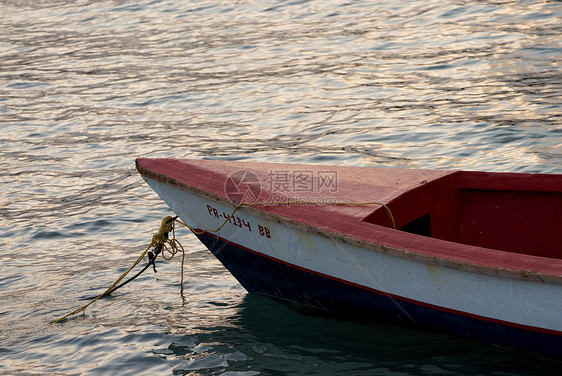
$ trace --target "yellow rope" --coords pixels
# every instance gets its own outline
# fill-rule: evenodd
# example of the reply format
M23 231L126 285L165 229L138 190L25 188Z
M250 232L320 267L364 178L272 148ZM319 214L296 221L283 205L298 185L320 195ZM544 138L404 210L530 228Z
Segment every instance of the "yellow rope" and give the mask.
M185 256L185 251L182 245L175 237L175 222L182 224L197 235L207 232L218 232L242 206L275 205L329 205L356 206L379 205L385 208L392 222L394 228L396 228L395 221L391 211L386 204L379 202L366 202L360 203L348 202L322 203L300 200L295 201L258 202L254 203L240 203L236 204L232 212L225 220L222 224L215 229L208 229L198 230L190 226L176 217L167 216L162 221L157 234L153 235L151 242L128 270L123 273L108 289L83 306L55 320L50 321L49 323L58 323L71 316L83 311L96 301L110 293L129 273L134 268L139 264L151 249L160 245L162 246L162 257L166 260L171 260L178 252L182 252L181 276L181 280L180 284L183 285L183 276ZM167 236L171 231L172 237ZM169 255L164 255L166 251Z
M374 201L370 202L362 202L358 203L352 202L343 202L325 203L321 203L312 201L300 200L293 201L289 200L290 201L276 201L272 203L268 202L259 202L255 203L239 204L239 206L246 205L244 206L267 205L292 205L296 204L307 205L323 205L346 206L358 206L379 205L383 207L387 212L392 223L394 230L396 227L394 217L389 207L385 204L381 202Z
M218 227L214 229L206 229L198 230L194 228L182 221L178 219L176 219L176 221L186 227L190 230L196 235L200 235L206 232L218 232L221 228L225 226L226 224L237 211L240 207L247 204L240 203L238 204L237 204L232 212L229 216L225 218L224 222Z
M177 218L176 221L191 230L195 235L200 235L206 232L218 232L242 206L255 206L262 205L266 206L271 205L324 205L347 206L357 206L380 205L385 209L392 223L393 228L396 229L395 219L389 207L385 203L373 201L371 202L362 202L358 203L350 202L321 203L312 201L300 200L289 201L260 202L250 203L238 203L229 216L225 218L224 222L218 227L214 229L208 229L198 230L190 226Z
M58 319L50 321L49 323L58 323L71 316L83 311L96 301L110 293L128 274L131 270L141 262L150 249L160 244L173 256L167 259L171 259L179 250L185 255L184 249L179 242L175 239L174 218L170 216L166 216L162 221L159 231L152 237L152 241L137 259L130 268L126 271L104 292L83 306ZM166 233L173 232L173 238L171 239L167 238ZM183 262L184 258L182 258L182 272L181 281L183 284ZM170 246L168 249L168 243Z
M162 257L167 261L172 259L178 252L182 253L181 271L181 275L180 284L183 285L183 278L185 255L185 251L183 247L180 242L176 239L175 232L175 223L179 219L175 218L169 217L164 218L163 224L165 220L172 219L170 226L171 226L172 237L164 240L166 241L163 244ZM170 256L166 256L164 251L168 252Z

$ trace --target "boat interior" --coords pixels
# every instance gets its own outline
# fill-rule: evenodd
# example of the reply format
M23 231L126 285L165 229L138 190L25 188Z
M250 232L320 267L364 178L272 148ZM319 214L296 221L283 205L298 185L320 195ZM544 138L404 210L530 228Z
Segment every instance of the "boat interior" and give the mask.
M387 203L399 230L423 236L480 247L544 257L562 259L562 195L559 176L545 175L472 172L459 171L428 182L402 194ZM367 222L387 227L392 227L388 212L383 208L378 208L362 220Z

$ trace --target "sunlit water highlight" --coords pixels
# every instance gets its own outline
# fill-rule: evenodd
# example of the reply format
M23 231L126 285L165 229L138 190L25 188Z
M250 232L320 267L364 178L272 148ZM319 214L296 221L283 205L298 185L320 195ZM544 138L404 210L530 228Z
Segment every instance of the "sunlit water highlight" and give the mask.
M228 375L335 374L409 375L430 374L558 374L561 363L434 334L383 325L367 325L340 320L247 294L216 260L187 231L178 233L189 254L183 294L179 286L179 260L158 264L158 274L149 274L60 326L46 323L84 303L81 299L103 291L142 252L161 219L171 213L133 170L136 156L243 159L257 161L318 163L342 165L562 173L562 3L555 1L491 1L469 2L437 1L195 1L1 1L0 32L0 374L148 374L223 374Z

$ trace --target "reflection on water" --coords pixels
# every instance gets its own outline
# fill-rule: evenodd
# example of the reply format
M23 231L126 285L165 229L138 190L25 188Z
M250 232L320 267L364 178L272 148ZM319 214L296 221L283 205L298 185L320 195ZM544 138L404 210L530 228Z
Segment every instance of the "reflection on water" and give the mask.
M207 1L3 1L0 21L0 248L3 257L0 281L0 373L106 374L127 369L133 374L239 372L243 374L316 373L434 373L531 373L535 367L551 368L528 357L443 337L381 326L366 326L298 312L279 304L248 296L196 240L184 233L179 237L190 252L184 302L179 293L179 266L176 261L160 265L157 274L144 276L115 296L102 301L60 327L44 324L80 304L79 299L104 289L137 258L168 209L142 181L132 167L137 156L244 159L262 161L562 173L561 72L561 4L555 1L516 1L445 2L412 0L398 3L375 1Z
M532 374L539 371L554 375L559 369L559 363L538 359L534 356L512 352L442 335L382 324L366 324L338 319L314 310L286 306L266 298L251 295L243 298L231 311L232 315L226 323L217 325L213 322L201 323L196 336L198 343L189 343L182 334L193 334L190 329L173 324L175 337L165 349L157 352L169 358L187 360L179 363L174 372L186 372L211 368L229 370L236 372L266 370L268 374L375 374L388 375L429 373L462 374L467 371L466 365L470 364L470 373L488 373L491 368L501 373Z

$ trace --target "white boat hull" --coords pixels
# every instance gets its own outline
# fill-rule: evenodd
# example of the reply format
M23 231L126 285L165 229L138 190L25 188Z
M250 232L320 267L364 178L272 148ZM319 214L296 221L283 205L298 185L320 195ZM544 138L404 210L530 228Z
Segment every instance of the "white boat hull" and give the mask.
M239 209L225 226L215 232L207 231L197 236L249 292L304 304L351 317L370 320L388 318L500 345L562 358L562 291L560 284L542 282L474 272L408 257L398 257L385 246L377 245L365 249L344 239L289 222L285 222L267 213L245 207ZM226 202L192 192L145 177L147 182L182 220L197 229L217 229L233 211L233 206Z

